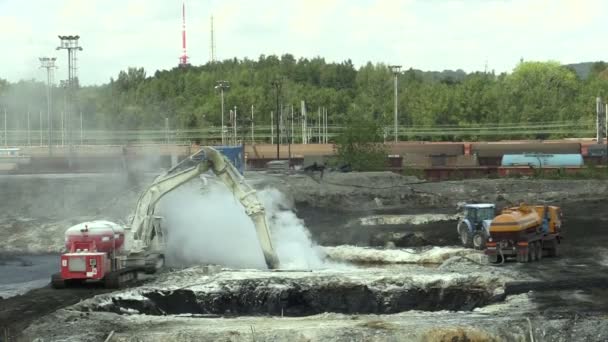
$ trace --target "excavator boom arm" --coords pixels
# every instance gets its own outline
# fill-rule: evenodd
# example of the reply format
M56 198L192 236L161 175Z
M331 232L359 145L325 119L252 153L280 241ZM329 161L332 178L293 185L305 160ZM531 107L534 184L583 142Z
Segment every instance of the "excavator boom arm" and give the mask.
M272 244L270 233L266 219L264 207L257 197L256 192L251 186L246 183L236 168L218 151L210 147L202 147L210 164L210 167L218 178L224 183L244 207L247 215L251 218L255 226L256 231L264 256L267 266L271 269L279 268L279 261Z
M175 171L177 167L157 178L154 182L139 198L131 226L133 242L139 246L130 246L134 248L148 248L152 239L152 221L156 205L162 197L176 188L211 169L214 173L228 188L244 207L247 214L254 223L257 235L268 267L274 269L279 267L279 260L272 245L270 233L266 220L264 207L258 199L255 190L246 183L236 168L217 150L211 147L202 147L205 158L194 165L180 171ZM192 163L192 156L187 162Z

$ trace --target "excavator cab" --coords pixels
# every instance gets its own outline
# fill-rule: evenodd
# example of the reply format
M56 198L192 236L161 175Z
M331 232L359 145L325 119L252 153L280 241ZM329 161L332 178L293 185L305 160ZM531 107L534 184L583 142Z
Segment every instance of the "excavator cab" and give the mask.
M485 243L489 235L489 227L491 222L495 215L495 204L465 204L463 213L457 227L457 232L463 246L471 248L480 249L485 248Z

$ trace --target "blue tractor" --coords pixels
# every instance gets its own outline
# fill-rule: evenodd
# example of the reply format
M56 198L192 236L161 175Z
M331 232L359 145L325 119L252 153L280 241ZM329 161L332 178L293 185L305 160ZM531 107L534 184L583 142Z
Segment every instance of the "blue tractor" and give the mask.
M457 231L463 246L481 250L485 248L486 241L489 236L489 228L491 222L495 216L495 204L465 204L463 214L458 223L457 227Z

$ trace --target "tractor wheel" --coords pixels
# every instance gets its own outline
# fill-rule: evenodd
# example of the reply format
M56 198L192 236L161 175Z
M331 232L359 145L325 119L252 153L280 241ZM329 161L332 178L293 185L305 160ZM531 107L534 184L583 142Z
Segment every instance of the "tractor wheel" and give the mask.
M461 224L459 228L459 230L461 241L464 247L470 248L473 247L473 235L470 233L466 224Z
M473 244L473 247L478 250L482 250L485 249L486 243L486 238L484 233L479 231L475 233L474 232L472 240Z
M120 286L120 274L117 272L109 272L104 278L104 287L110 289L118 289Z
M488 256L489 263L493 264L497 264L501 262L503 257L499 255L496 254Z
M61 277L61 273L56 273L52 275L51 280L51 286L56 289L62 289L66 287L66 283L64 279Z

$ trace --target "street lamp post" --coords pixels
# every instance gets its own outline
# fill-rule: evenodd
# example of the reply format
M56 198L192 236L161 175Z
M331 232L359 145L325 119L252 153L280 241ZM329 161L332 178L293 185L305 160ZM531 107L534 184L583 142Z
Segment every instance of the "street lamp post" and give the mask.
M72 150L71 129L70 124L73 112L74 99L75 91L78 86L78 78L76 74L77 67L76 66L76 51L80 51L84 50L79 45L79 35L71 36L58 36L60 40L60 46L55 49L59 50L63 49L68 51L68 76L66 89L68 100L68 106L66 106L65 115L67 131L67 138L71 153Z
M221 137L222 145L226 144L225 143L224 130L224 90L225 90L229 89L229 85L227 81L217 81L216 84L215 89L219 89L220 90L221 100Z
M398 140L398 77L400 70L401 66L399 65L391 65L390 68L394 75L394 142L396 143Z
M280 140L279 129L280 131L279 124L279 118L277 115L277 120L275 120L276 128L276 159L279 160L280 152ZM272 82L272 84L275 88L276 92L276 113L280 113L279 102L279 96L281 89L281 83L279 79L276 80Z
M45 68L47 71L47 140L48 146L49 156L52 155L52 140L51 136L52 128L52 116L51 114L53 105L52 104L52 89L54 82L54 69L56 68L55 64L56 58L54 57L42 57L38 59L41 63L41 68ZM41 143L42 145L42 118L40 121Z

